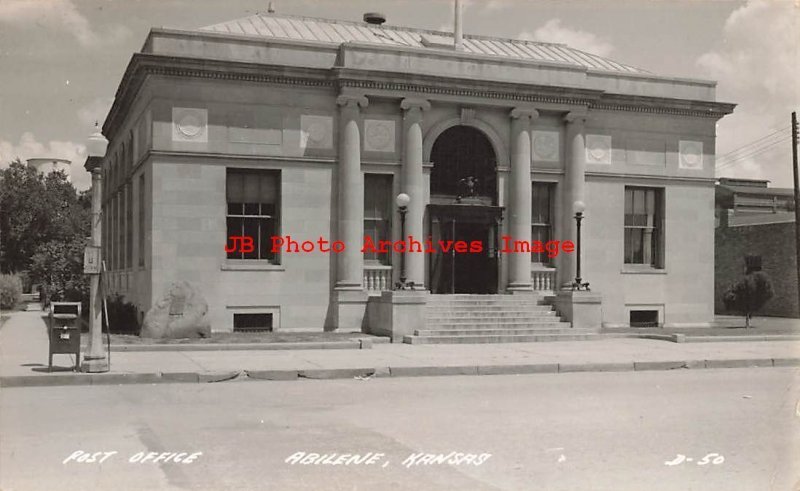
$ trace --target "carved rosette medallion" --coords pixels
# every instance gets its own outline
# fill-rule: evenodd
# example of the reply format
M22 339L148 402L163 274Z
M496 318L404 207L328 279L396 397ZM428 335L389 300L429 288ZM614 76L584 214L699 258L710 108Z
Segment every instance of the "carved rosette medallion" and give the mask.
M679 169L700 170L703 168L703 143L696 141L689 141L681 140L679 143Z
M174 107L172 110L172 137L173 141L193 142L208 142L208 116L207 109L201 108L186 108Z
M612 158L612 138L608 135L586 135L586 162L590 164L611 164Z
M532 141L533 159L534 161L557 162L559 159L559 133L556 131L548 131L536 130L532 132Z
M368 119L364 121L364 129L365 133L364 146L364 151L383 152L395 152L395 122L390 120L372 120Z
M301 115L301 147L305 148L332 149L333 141L332 133L333 119L329 116L307 115Z

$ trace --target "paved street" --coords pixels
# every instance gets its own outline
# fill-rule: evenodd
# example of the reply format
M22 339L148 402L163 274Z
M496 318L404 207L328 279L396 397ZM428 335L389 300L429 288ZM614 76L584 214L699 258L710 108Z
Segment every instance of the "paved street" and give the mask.
M795 490L800 480L799 371L790 367L617 373L581 373L471 377L443 377L285 382L229 382L222 384L189 384L24 388L3 389L0 398L0 489L11 490L178 489L436 490L453 489L476 490ZM287 464L283 461L298 452L325 454L379 454L372 465ZM492 454L481 465L423 464L407 467L401 463L414 453L454 453ZM190 463L148 462L131 463L149 452L171 452L160 460L187 459L190 453L203 452ZM77 452L114 452L102 463L75 462L87 458Z

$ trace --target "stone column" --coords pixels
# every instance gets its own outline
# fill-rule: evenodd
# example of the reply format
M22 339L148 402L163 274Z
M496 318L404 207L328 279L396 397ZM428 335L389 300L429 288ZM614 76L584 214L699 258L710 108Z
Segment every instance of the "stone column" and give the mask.
M349 330L360 330L364 314L367 295L363 288L363 255L361 251L363 243L364 195L364 181L361 166L361 141L359 125L360 108L368 106L367 97L352 95L340 95L337 99L337 103L340 107L339 144L337 231L337 239L345 242L345 251L336 254L336 278L334 296L336 307L333 322L335 328Z
M561 240L570 240L576 244L576 226L572 204L576 201L585 201L584 191L585 185L585 124L587 115L586 111L574 111L567 114L564 118L566 125L566 151L565 180L566 188L563 193L562 210L562 222L563 232ZM569 287L574 279L576 268L576 254L560 254L562 259L559 265L559 276L563 287Z
M532 200L531 171L531 145L530 128L531 120L538 117L538 112L531 108L515 108L510 112L511 122L511 160L510 179L511 183L509 209L509 230L512 240L520 240L531 241ZM509 282L507 290L513 293L532 291L531 276L531 252L513 252L508 254L509 264Z
M424 242L424 203L423 144L421 123L424 111L430 109L430 104L427 100L415 98L406 98L400 103L404 113L403 161L402 176L402 192L408 194L411 199L406 218L406 236L402 239L412 238L420 242ZM407 280L414 283L414 289L424 290L425 252L406 252L406 270Z

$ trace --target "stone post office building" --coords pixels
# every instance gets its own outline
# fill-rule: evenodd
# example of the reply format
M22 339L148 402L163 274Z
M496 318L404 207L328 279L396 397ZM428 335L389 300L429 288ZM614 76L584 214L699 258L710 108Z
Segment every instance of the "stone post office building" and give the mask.
M410 196L405 233L417 239L483 241L484 254L409 253L406 258L407 276L428 299L450 294L553 294L575 276L575 254L498 253L499 238L575 241L574 201L584 201L582 273L597 297L603 326L623 326L643 321L676 326L711 322L714 308L714 176L715 122L734 108L715 100L715 82L659 76L562 45L430 31L376 24L261 14L192 31L154 28L127 67L102 130L110 142L104 161L104 248L111 288L146 312L174 281L187 280L206 298L214 331L263 326L275 329L358 329L370 323L368 306L381 301L399 278L400 254L361 253L364 237L398 241L402 233L394 197L402 191ZM348 248L340 254L272 252L271 236L290 236L296 240L342 240ZM229 236L253 236L253 252L225 251Z

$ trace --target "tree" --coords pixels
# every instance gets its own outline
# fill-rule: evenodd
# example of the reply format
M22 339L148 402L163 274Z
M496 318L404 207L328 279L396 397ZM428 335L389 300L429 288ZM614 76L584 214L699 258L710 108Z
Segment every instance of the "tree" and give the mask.
M43 285L45 297L48 301L80 301L88 298L89 290L89 285L86 277L83 273L83 253L86 242L84 237L75 236L69 241L54 240L41 244L37 247L31 261L30 276L37 282Z
M38 247L49 242L67 244L77 240L83 240L90 234L91 201L78 193L62 172L52 172L45 176L16 159L7 169L0 169L0 272L18 272L30 269L34 255Z
M748 265L748 271L742 279L732 285L726 292L723 297L723 301L727 309L739 313L745 317L746 324L746 328L750 329L750 321L753 314L764 306L764 305L773 295L773 290L768 277L764 272L760 270L760 264L755 268L751 268L750 261L746 258Z

